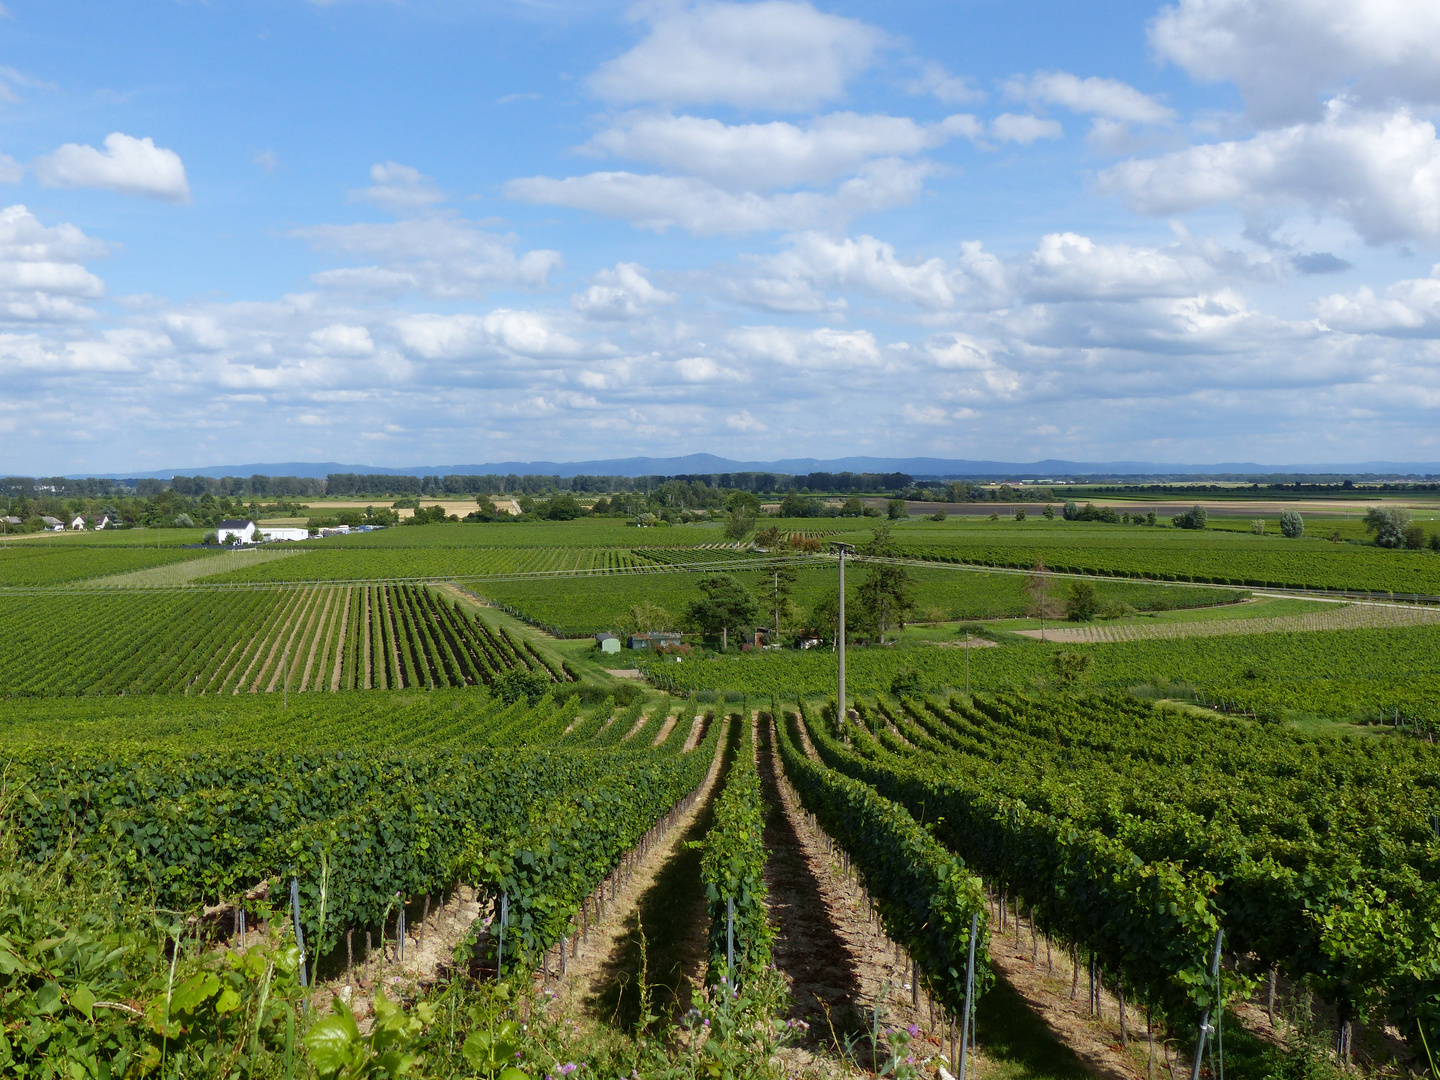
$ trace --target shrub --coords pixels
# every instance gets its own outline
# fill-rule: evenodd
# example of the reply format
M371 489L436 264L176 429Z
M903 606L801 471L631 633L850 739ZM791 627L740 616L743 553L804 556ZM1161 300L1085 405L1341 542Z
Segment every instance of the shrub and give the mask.
M1436 532L1431 534L1428 541L1429 547L1432 552L1440 553L1440 532Z
M896 498L888 501L887 506L887 515L890 520L897 520L908 516L908 510L903 499Z
M1304 529L1303 519L1300 513L1294 510L1288 510L1283 512L1280 518L1280 527L1282 535L1287 538L1298 538L1303 535Z
M1015 511L1015 521L1025 521L1027 516L1025 508L1021 507Z
M1063 519L1069 521L1076 520L1079 513L1079 509L1077 503L1072 500L1066 502L1063 506L1062 511Z
M926 693L927 687L924 681L914 668L907 664L896 673L891 682L889 689L891 694L897 697L912 696L921 696Z
M930 520L938 522L946 521L947 515L944 509L940 509L930 516Z
M1411 527L1412 521L1410 512L1401 508L1385 507L1371 507L1367 511L1364 521L1367 532L1375 532L1375 542L1377 546L1388 548L1399 548L1407 543L1407 530Z
M1250 532L1255 535L1263 535L1265 532L1265 519L1253 519L1251 522Z
M1043 517L1048 520L1053 520L1055 515L1053 506L1047 504L1042 512Z
M1203 506L1196 504L1189 510L1172 518L1172 523L1176 528L1201 530L1207 527L1208 514Z
M1409 524L1404 531L1404 546L1410 550L1421 550L1425 545L1426 538L1423 526L1417 522Z
M1095 587L1090 581L1076 580L1070 586L1066 602L1066 616L1070 621L1084 622L1093 621L1099 608Z
M513 703L523 698L533 703L538 701L549 691L551 683L547 675L525 669L516 668L505 672L496 677L493 686L494 693L507 703Z
M1052 658L1056 679L1062 686L1071 686L1082 679L1089 670L1092 658L1090 654L1065 651L1054 654Z

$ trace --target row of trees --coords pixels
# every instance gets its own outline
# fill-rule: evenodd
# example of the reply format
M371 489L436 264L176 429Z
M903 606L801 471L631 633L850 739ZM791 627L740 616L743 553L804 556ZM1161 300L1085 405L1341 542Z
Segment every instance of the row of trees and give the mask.
M903 498L913 501L960 503L1015 503L1019 502L1042 503L1055 501L1056 497L1052 488L1004 483L996 484L965 480L918 482L902 493Z
M1374 533L1377 546L1396 549L1420 550L1428 546L1433 551L1440 552L1440 532L1427 534L1423 526L1414 520L1411 511L1397 507L1378 506L1369 508L1364 519L1367 532Z
M709 574L698 583L699 594L684 610L684 623L707 641L727 648L731 636L748 636L755 630L767 631L777 643L788 635L834 643L839 633L839 585L822 596L807 613L801 611L793 598L799 574L793 565L769 568L760 587L753 592L732 574ZM846 596L846 638L884 643L887 634L902 627L915 608L913 576L904 566L879 563L865 565L864 577ZM819 542L806 537L785 538L772 528L756 538L773 552L818 552ZM881 526L859 553L880 559L901 555L888 526Z
M342 473L328 475L321 489L331 496L414 495L423 497L488 495L521 496L546 496L563 492L575 494L637 494L662 505L689 508L711 505L706 490L722 492L741 491L755 494L782 495L786 493L900 491L912 486L912 477L903 473L814 473L799 475L759 472L641 476L581 475L570 477L539 474L453 474L425 476Z

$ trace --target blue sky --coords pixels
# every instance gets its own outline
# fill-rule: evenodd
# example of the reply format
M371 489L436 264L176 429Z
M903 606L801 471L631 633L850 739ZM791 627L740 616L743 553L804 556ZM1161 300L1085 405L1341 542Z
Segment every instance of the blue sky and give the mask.
M1440 6L1415 0L1178 0L1174 3L484 3L441 0L4 2L0 49L0 472L123 471L259 460L332 460L388 465L713 453L749 459L849 455L1295 462L1436 459L1440 381L1440 141Z

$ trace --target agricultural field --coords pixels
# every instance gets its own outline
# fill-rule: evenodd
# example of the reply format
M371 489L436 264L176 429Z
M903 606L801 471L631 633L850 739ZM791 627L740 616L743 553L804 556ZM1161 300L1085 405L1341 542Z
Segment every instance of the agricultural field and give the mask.
M1051 570L1246 586L1364 590L1410 594L1440 595L1440 555L1430 551L1391 550L1353 543L1336 543L1320 538L1329 531L1321 521L1311 520L1305 537L1293 540L1226 529L1185 530L1031 518L1023 522L909 522L895 532L905 552L915 558L1025 569L1042 560Z
M1405 627L1307 631L1076 644L1015 637L998 646L947 649L932 642L884 648L847 649L847 684L857 694L889 693L896 686L932 692L965 688L968 659L969 684L976 692L1001 692L1023 688L1047 692L1059 686L1055 656L1065 654L1088 658L1079 686L1180 697L1278 717L1285 713L1367 723L1405 723L1440 732L1440 626L1433 622ZM689 658L682 663L657 658L643 665L653 684L675 693L744 690L752 695L775 694L783 697L835 695L838 662L832 649Z
M148 547L82 543L79 538L40 537L0 546L0 587L28 587L61 585L153 568L172 566L213 556L214 550L186 549L173 545Z
M697 571L639 577L618 576L583 581L547 580L471 583L470 588L523 619L561 637L578 637L625 627L635 606L649 601L679 619L698 591L697 582L706 575ZM1017 575L974 573L948 569L914 568L916 619L923 621L1007 618L1024 613L1023 577ZM1146 611L1237 603L1245 593L1130 582L1099 582L1096 588L1100 603ZM837 590L835 562L816 560L817 566L800 568L792 599L799 611L806 614L822 597ZM764 593L768 574L759 570L745 571L741 561L730 571L758 595ZM864 565L854 565L847 573L847 593L853 592L868 574Z
M532 646L440 599L428 588L409 585L360 585L214 592L186 591L32 594L0 611L0 693L11 695L185 694L194 696L489 685L498 673L514 668L534 671L559 682L567 679L558 662Z

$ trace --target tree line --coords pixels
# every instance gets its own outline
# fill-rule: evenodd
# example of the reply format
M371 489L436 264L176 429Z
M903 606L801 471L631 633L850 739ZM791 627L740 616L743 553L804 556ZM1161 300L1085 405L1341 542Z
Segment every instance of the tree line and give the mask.
M762 472L633 476L581 475L570 477L540 474L455 474L420 476L392 474L329 473L324 483L325 494L338 496L399 495L437 496L518 495L541 496L566 492L576 494L634 494L652 495L704 489L779 495L789 491L837 493L904 490L914 481L905 473L815 473L796 475Z

